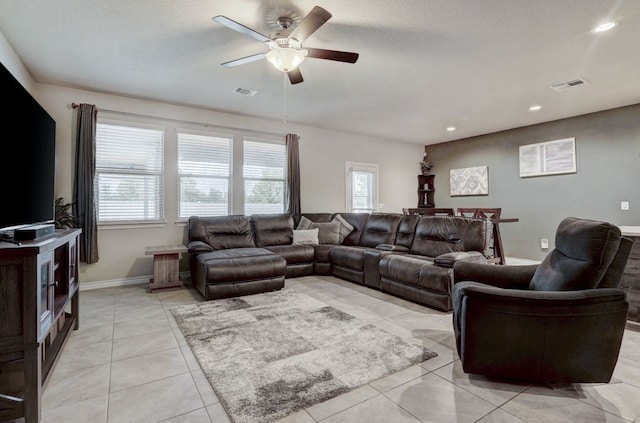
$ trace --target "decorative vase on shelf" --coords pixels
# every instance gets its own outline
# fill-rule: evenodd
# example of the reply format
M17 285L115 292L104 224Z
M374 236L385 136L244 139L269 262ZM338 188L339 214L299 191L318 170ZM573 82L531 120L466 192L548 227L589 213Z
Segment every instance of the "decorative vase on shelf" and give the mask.
M431 170L434 166L435 165L431 162L427 160L427 153L425 152L423 156L423 160L419 162L420 167L421 169L422 175L429 175Z
M422 162L419 162L421 170L422 175L429 175L432 168L433 168L433 164L430 162L420 161Z

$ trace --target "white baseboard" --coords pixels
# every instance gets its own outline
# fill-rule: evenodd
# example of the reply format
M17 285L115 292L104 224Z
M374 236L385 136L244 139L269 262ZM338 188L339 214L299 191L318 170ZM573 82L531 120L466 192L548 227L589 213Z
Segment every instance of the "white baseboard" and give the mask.
M538 260L533 260L520 258L510 257L506 257L505 259L506 265L526 265L539 264L542 262Z
M98 289L114 287L120 287L124 286L133 285L148 284L150 280L151 276L146 277L139 277L122 279L118 279L102 281L80 283L79 286L80 291L82 291Z
M90 290L114 287L121 287L131 285L140 285L144 284L148 285L150 283L150 279L154 276L149 275L147 276L142 276L131 278L117 279L111 280L80 283L79 287L80 291ZM185 272L180 272L180 278L183 280L188 279L190 276L189 270Z

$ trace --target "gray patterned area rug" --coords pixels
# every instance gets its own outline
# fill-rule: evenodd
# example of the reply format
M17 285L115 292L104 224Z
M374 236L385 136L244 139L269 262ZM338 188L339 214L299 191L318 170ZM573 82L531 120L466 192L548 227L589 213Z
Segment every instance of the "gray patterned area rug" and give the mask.
M423 347L417 340L412 343L295 290L286 288L279 291L176 307L171 310L180 328L205 374L226 410L235 423L262 423L271 422L294 412L337 396L380 378L436 356L437 354Z

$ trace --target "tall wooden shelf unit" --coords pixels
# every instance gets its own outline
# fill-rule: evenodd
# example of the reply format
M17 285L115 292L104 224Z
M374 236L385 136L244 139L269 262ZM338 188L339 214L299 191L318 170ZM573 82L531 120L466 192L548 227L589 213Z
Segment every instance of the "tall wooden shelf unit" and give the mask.
M430 208L435 207L434 198L434 194L435 190L434 185L434 181L435 175L426 175L422 174L417 176L418 180L418 187L417 191L418 197L418 201L417 208Z
M43 388L72 329L77 329L79 324L78 269L78 239L81 229L56 230L54 235L32 241L26 241L18 245L0 241L0 422L23 417L26 423L39 423L41 415L41 398Z

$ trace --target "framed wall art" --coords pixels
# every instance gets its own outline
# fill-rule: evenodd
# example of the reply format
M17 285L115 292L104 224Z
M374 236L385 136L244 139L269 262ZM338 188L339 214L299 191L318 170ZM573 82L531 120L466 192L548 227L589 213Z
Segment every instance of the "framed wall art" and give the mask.
M488 166L479 166L477 167L473 167L458 169L450 169L450 196L463 196L488 195Z
M519 147L519 161L520 177L524 178L527 177L563 174L576 172L575 138L566 138L557 140L533 144L525 145Z

